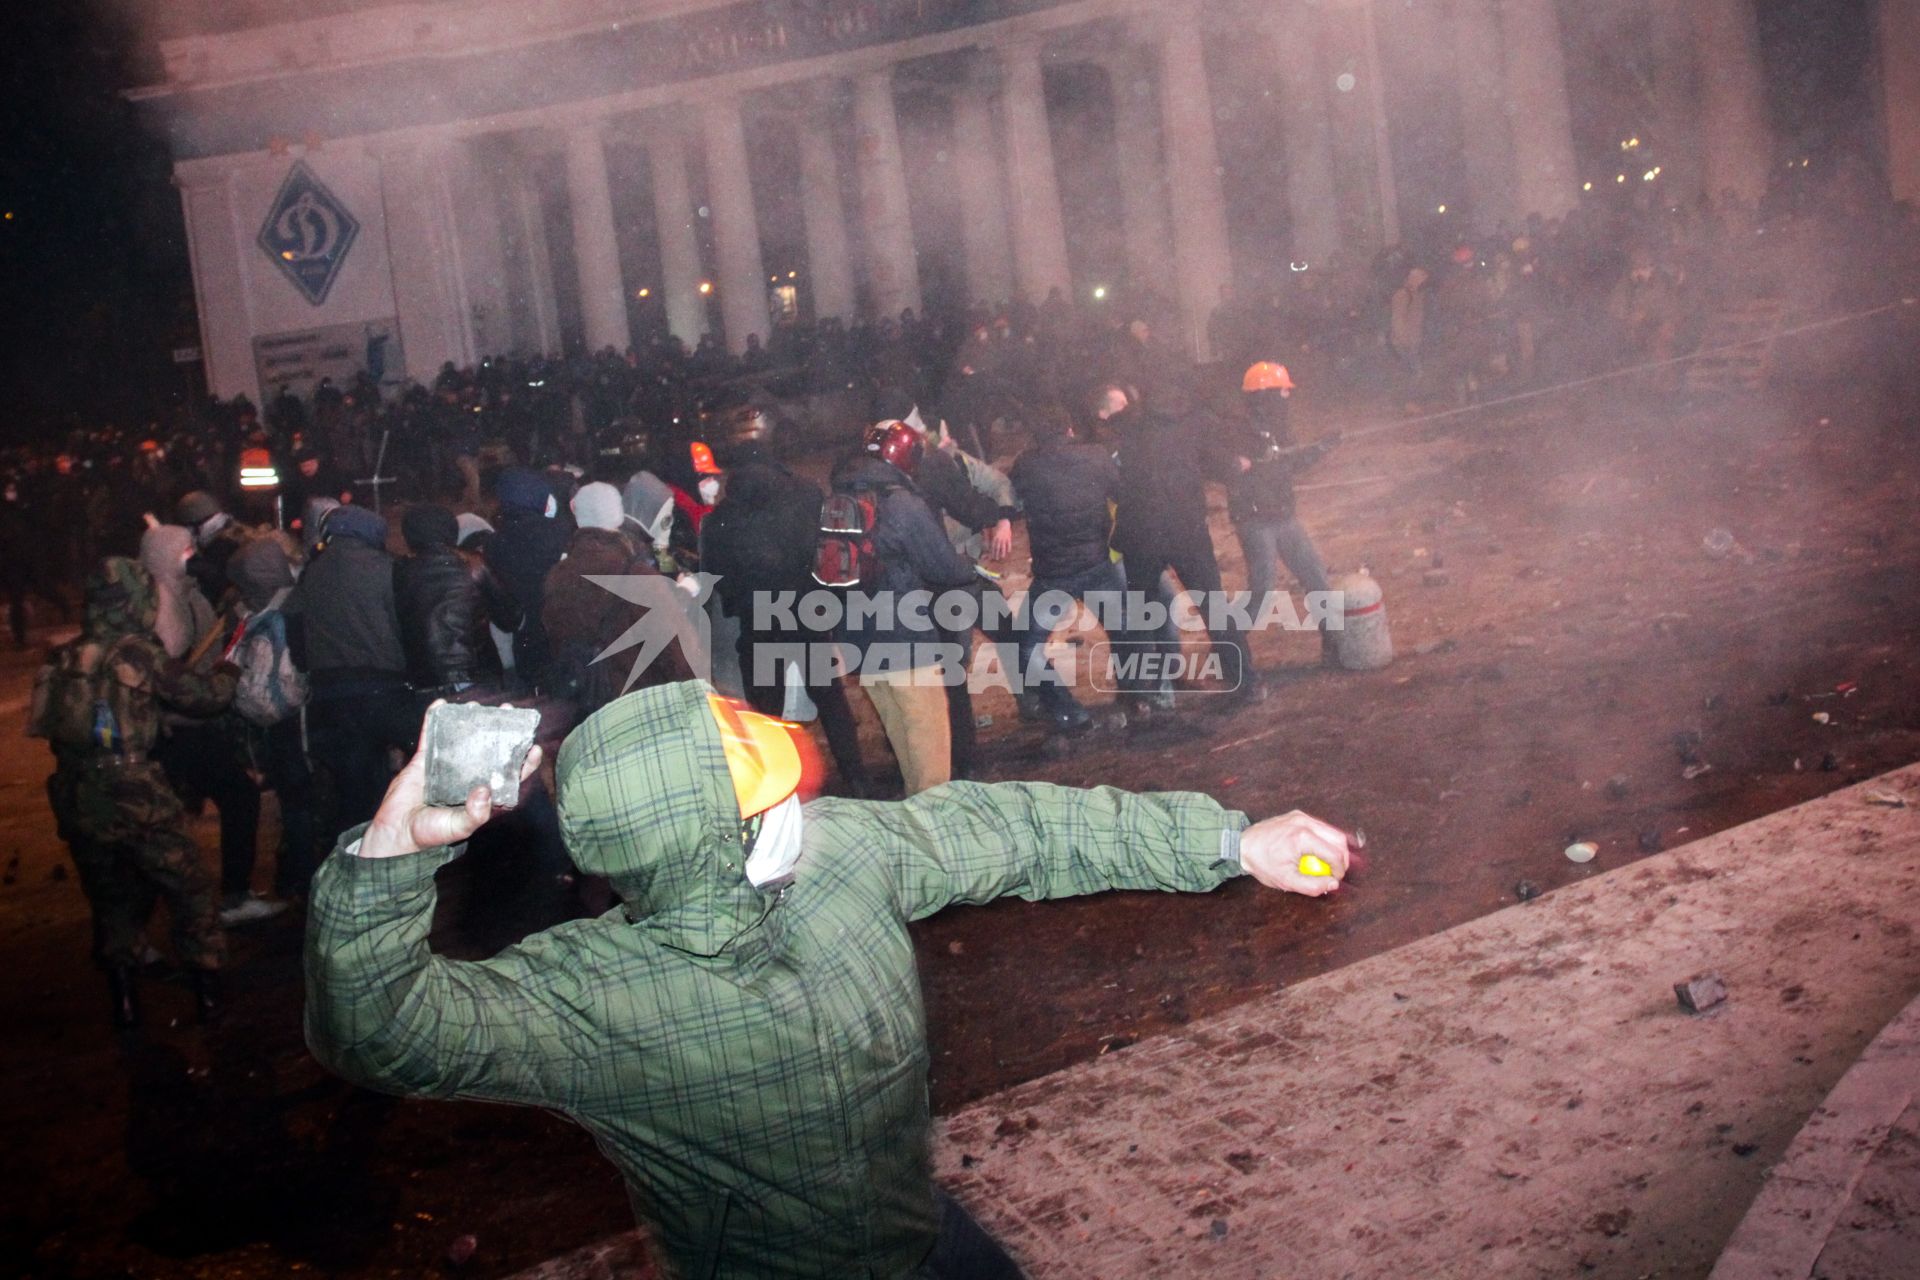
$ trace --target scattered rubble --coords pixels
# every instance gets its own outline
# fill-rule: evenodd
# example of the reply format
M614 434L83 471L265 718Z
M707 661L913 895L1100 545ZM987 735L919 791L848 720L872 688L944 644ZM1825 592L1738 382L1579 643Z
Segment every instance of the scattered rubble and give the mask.
M1680 1006L1689 1013L1697 1014L1706 1012L1725 1002L1729 993L1724 981L1718 974L1704 974L1684 982L1674 984L1674 990Z

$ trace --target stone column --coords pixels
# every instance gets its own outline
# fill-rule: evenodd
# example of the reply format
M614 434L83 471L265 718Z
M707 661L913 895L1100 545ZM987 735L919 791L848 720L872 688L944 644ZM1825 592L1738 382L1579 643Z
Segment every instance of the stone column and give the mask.
M1121 187L1124 239L1128 276L1136 292L1143 290L1165 299L1172 295L1173 283L1168 249L1173 237L1168 202L1153 70L1138 50L1128 49L1103 61L1112 97L1118 176Z
M1325 267L1339 246L1338 201L1334 175L1333 148L1328 95L1332 90L1321 52L1320 9L1300 4L1290 12L1286 23L1291 35L1270 40L1280 85L1285 134L1285 151L1293 260Z
M1653 156L1662 170L1657 184L1666 203L1676 205L1694 205L1706 189L1700 147L1698 61L1692 7L1667 0L1644 0L1644 18L1651 30L1653 55L1651 78Z
M481 358L508 353L514 346L510 284L501 214L501 184L486 141L470 139L456 143L449 154L451 204L455 225L460 274L465 289L473 348Z
M861 222L866 236L868 277L871 304L876 317L896 317L904 308L921 309L922 300L908 200L904 159L899 141L890 68L861 74L854 82L854 113L856 133L856 163L861 205Z
M1893 197L1898 200L1920 200L1920 0L1881 0L1877 41L1888 160L1888 175Z
M1373 0L1361 0L1359 20L1365 98L1371 128L1378 220L1383 243L1394 244L1400 240L1397 182L1384 84L1384 65L1379 50L1377 24Z
M230 172L177 167L174 181L180 190L200 329L203 366L210 393L224 399L245 393L256 406L264 407L253 353L243 253L256 251L252 236L242 236L238 228Z
M955 92L951 100L953 139L953 171L962 210L964 248L969 300L975 304L999 305L1013 298L1014 284L1004 176L996 143L992 105L987 86L971 82Z
M1364 1L1348 5L1330 4L1322 10L1323 72L1333 88L1329 98L1329 119L1334 138L1334 171L1340 195L1343 255L1360 261L1398 239L1397 198L1393 161L1387 138L1383 86L1380 81L1370 5Z
M855 310L855 286L849 251L838 163L834 141L833 111L834 85L820 85L815 87L809 109L795 124L800 174L800 190L808 255L808 282L815 319L834 317L850 320Z
M749 335L757 335L764 343L769 331L768 284L764 267L739 100L724 98L705 101L699 110L706 155L708 198L714 229L716 280L727 347L736 354L745 348Z
M1765 196L1772 157L1772 140L1766 112L1757 25L1751 0L1696 0L1694 11L1698 36L1696 47L1700 61L1706 191L1716 201L1729 190L1751 204Z
M510 300L515 348L546 354L556 354L562 346L543 199L529 171L534 159L529 150L533 139L524 135L510 143L503 142L499 150L498 167L504 186L504 229L510 277Z
M1017 290L1025 301L1042 303L1054 287L1071 294L1071 275L1053 157L1038 41L1023 38L996 47L1000 60L1009 216Z
M1516 216L1561 217L1577 203L1580 184L1576 170L1560 28L1554 0L1500 0L1505 53L1507 105L1516 172Z
M575 126L567 132L565 150L567 181L585 346L596 352L608 347L623 353L631 344L625 287L619 257L614 210L600 123L596 121Z
M423 383L429 383L445 362L464 368L476 361L459 262L451 196L449 191L447 144L437 143L387 146L379 151L383 208L396 313L408 375Z
M1512 136L1505 108L1506 90L1499 17L1493 0L1452 0L1450 17L1468 194L1476 222L1488 228L1514 219L1518 211L1514 207L1515 168Z
M710 326L706 296L698 292L702 277L701 255L683 140L675 121L663 120L652 122L646 141L662 272L661 295L671 334L693 349Z
M1203 361L1212 355L1207 335L1208 321L1220 301L1222 287L1231 281L1231 263L1210 92L1204 60L1199 4L1173 6L1165 13L1158 41L1163 142L1165 147L1167 182L1173 226L1173 257L1185 345Z

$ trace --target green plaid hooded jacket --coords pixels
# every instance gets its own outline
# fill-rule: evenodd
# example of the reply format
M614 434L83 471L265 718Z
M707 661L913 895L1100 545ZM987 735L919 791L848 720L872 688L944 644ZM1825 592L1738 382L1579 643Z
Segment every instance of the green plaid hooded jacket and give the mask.
M483 963L446 960L428 951L435 871L462 851L457 847L380 860L353 857L354 831L314 882L309 926L307 1040L322 1064L364 1086L401 1094L482 1099L551 1107L588 1128L625 1175L635 1206L681 1277L899 1277L913 1273L938 1232L928 1165L927 1051L921 993L906 923L957 902L1065 897L1115 888L1206 891L1238 873L1238 833L1248 820L1201 795L1069 789L1040 784L946 784L900 804L820 798L805 807L803 855L792 885L775 893L756 890L744 876L746 845L706 685L690 681L631 693L600 710L571 735L558 754L559 812L568 849L581 869L612 877L625 906L541 933Z

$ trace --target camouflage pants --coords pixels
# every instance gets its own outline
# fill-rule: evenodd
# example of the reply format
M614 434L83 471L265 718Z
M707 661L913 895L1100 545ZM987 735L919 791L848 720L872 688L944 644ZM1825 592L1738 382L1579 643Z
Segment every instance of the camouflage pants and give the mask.
M137 965L147 925L157 900L164 900L169 908L172 937L179 962L191 968L218 969L225 955L225 940L218 918L218 893L198 847L177 815L172 821L134 825L123 821L100 823L88 821L92 790L62 771L48 778L48 790L62 838L67 842L92 912L95 961L108 968Z

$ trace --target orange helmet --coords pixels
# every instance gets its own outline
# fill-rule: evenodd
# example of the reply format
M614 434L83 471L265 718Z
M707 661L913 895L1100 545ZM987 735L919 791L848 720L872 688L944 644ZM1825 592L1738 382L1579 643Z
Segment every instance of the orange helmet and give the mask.
M719 727L725 756L742 819L750 818L783 802L798 789L805 771L796 736L800 731L786 722L746 709L716 694L709 694L709 703Z
M723 475L723 470L717 463L713 452L708 444L702 441L693 441L690 445L690 453L693 469L697 475Z
M924 450L924 444L919 433L903 421L877 423L867 431L862 444L866 453L890 464L909 476L914 476Z
M1294 390L1295 385L1286 367L1273 361L1260 361L1250 366L1243 377L1242 392L1252 392L1266 390Z

